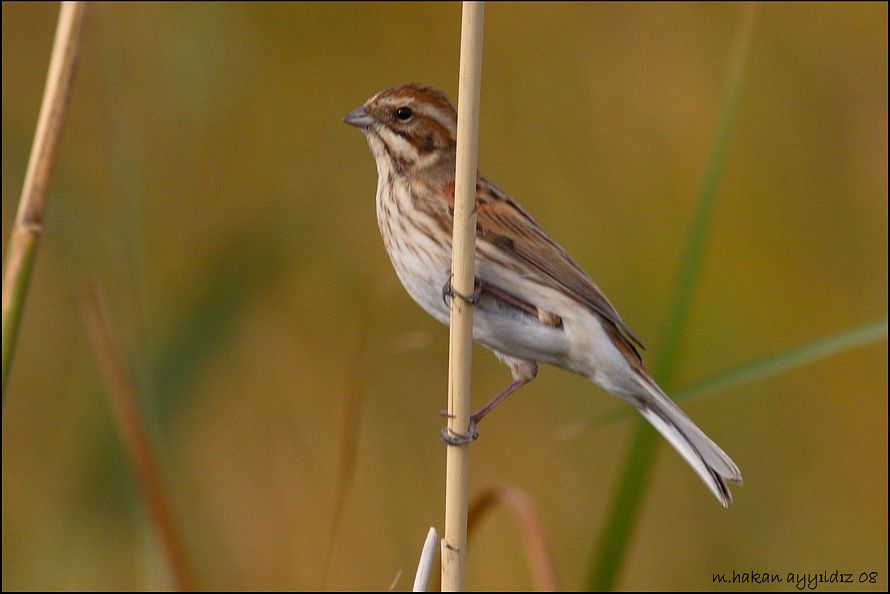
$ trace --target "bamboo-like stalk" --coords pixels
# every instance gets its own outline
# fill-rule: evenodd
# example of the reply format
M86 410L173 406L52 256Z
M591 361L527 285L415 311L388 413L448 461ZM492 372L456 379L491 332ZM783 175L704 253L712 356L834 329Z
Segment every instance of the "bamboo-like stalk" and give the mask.
M475 194L477 174L477 154L484 4L480 2L463 2L462 13L455 192L452 268L452 285L457 294L468 295L473 294L475 283ZM442 542L442 591L464 591L469 477L469 453L467 445L448 445L447 449L445 530ZM449 431L460 434L467 433L471 411L471 367L473 312L472 305L455 297L451 302L448 397Z
M109 403L117 429L149 512L151 523L167 561L178 591L190 591L194 589L183 544L178 532L167 493L151 445L148 430L137 400L135 384L118 347L112 338L104 302L96 289L91 288L80 299L81 316L96 359L106 384Z
M73 79L86 7L84 2L62 2L40 113L15 221L9 238L7 259L2 288L2 402L4 406L10 372L10 368L36 252L42 232L47 192L57 155Z

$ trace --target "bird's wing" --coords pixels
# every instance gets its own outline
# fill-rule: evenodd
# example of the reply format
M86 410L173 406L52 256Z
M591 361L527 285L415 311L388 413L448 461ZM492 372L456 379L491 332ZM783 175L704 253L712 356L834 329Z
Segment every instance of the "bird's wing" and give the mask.
M640 358L634 346L645 347L624 322L613 306L578 264L553 240L548 236L534 220L516 201L481 176L477 188L476 212L477 218L477 240L486 242L522 261L539 271L543 280L555 288L565 291L606 320L618 331L609 333L613 340L620 343L619 347L627 356L632 354L638 362Z

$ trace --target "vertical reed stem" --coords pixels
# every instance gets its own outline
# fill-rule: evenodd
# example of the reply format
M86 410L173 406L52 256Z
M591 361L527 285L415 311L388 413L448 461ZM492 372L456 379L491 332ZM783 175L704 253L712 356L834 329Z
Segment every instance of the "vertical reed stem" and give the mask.
M455 192L452 282L455 292L465 295L473 294L475 285L475 196L477 172L477 151L484 2L463 2L462 13ZM442 543L442 591L464 591L469 480L469 453L467 445L448 445L447 450L445 531ZM448 400L449 430L461 434L467 433L471 411L471 371L473 307L462 299L454 298L451 303Z

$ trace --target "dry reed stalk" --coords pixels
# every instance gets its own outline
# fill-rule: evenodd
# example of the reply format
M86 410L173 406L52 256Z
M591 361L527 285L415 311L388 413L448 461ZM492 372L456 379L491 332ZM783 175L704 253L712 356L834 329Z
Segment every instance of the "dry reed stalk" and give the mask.
M85 2L62 2L39 117L15 222L10 234L2 290L2 401L4 405L13 354L37 248L42 233L47 192L56 160L63 126L66 116L86 8Z
M455 192L452 268L452 284L457 294L471 295L475 286L475 193L477 173L477 152L484 2L463 2L462 13ZM465 444L447 446L445 528L442 544L442 591L464 591L469 477L469 447ZM467 433L471 411L471 367L473 312L472 305L461 299L451 299L448 399L449 430L458 434Z

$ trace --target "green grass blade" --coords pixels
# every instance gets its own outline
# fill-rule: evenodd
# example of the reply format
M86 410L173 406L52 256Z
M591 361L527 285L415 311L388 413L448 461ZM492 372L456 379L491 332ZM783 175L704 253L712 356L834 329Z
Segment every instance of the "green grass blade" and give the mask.
M675 373L677 356L700 272L706 240L716 205L717 190L725 165L732 125L739 99L756 11L756 4L743 4L743 13L734 41L727 75L723 106L718 120L714 143L699 199L697 210L682 260L660 356L654 366L655 376L663 386L668 387ZM631 530L639 514L640 505L651 475L657 442L654 431L640 419L634 431L630 453L613 499L599 547L592 560L587 586L591 591L612 590L627 552Z
M717 373L672 392L671 397L676 401L702 398L770 378L826 358L887 338L888 334L888 321L886 318L828 336L796 348L750 361L737 367ZM626 405L593 419L589 427L598 427L638 414Z
M608 591L612 590L625 556L630 537L630 532L636 520L642 499L653 468L653 460L657 443L657 433L638 422L622 476L615 493L599 545L591 564L592 569L587 584L587 591Z
M765 379L808 364L818 360L874 342L888 336L888 319L884 319L844 331L818 340L797 348L774 355L761 358L727 371L711 376L675 392L675 399L688 399L699 398Z
M717 189L725 167L734 116L737 110L757 4L745 4L744 12L736 35L729 65L723 108L717 123L713 149L705 176L688 242L681 262L662 347L653 367L654 375L664 384L670 384L676 370L676 360L700 273L706 239L711 226L712 217L717 201Z

